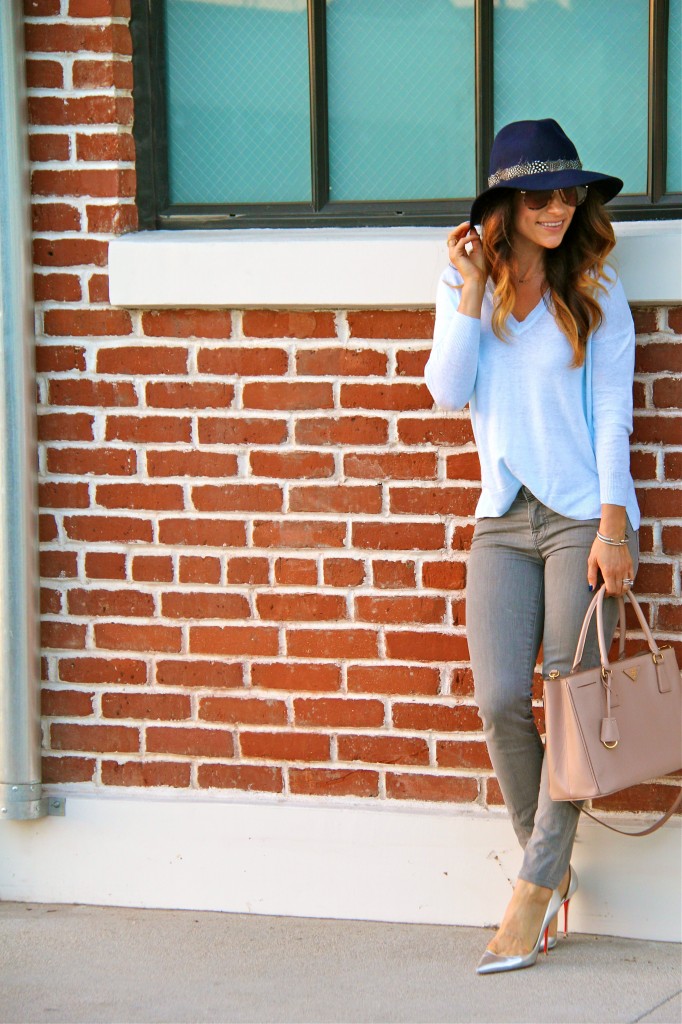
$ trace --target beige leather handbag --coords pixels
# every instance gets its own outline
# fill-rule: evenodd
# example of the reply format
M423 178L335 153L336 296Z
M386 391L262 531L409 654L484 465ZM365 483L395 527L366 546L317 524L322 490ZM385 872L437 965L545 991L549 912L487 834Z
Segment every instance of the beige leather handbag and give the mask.
M650 650L625 658L625 608L623 597L619 598L620 651L617 661L609 662L603 627L603 604L606 588L602 586L593 599L585 615L571 671L564 678L553 672L544 682L544 697L550 796L555 800L577 801L604 796L634 785L678 771L682 766L682 683L672 647L657 645L636 599L631 592L627 592ZM580 667L587 633L595 608L601 665L584 671ZM682 802L682 791L669 811L655 826L636 835L647 834L660 826Z

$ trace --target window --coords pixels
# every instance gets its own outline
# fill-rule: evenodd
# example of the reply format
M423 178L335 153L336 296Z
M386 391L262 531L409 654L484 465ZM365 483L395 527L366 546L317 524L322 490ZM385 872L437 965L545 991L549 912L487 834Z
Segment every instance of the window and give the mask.
M576 143L585 167L622 176L626 188L610 207L618 220L681 216L682 208L682 0L425 0L133 0L135 131L138 167L138 202L142 227L210 227L364 225L446 225L467 213L473 196L486 184L490 144L497 128L511 120L554 116Z

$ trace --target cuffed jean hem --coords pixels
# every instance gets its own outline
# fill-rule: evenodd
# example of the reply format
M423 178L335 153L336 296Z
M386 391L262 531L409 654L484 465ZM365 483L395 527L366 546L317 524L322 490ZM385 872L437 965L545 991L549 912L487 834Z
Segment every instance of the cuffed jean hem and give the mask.
M523 486L507 513L500 518L484 518L477 522L467 569L466 622L475 691L491 761L524 856L519 878L554 890L568 869L580 811L570 801L553 801L549 795L548 769L532 705L533 673L541 643L543 648L543 676L556 669L563 675L570 670L580 629L592 596L587 585L587 561L599 520L576 521L552 512ZM600 663L594 620L589 630L582 663L584 669ZM609 642L617 621L617 601L606 600L604 622ZM630 549L636 571L638 554L636 533L629 525Z

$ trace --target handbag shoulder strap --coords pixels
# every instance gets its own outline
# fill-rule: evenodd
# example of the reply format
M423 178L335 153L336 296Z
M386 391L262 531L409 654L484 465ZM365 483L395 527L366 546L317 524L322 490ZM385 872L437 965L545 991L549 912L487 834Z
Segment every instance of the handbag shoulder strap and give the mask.
M646 829L638 832L630 832L615 827L600 819L576 802L571 801L576 808L594 821L608 829L622 835L632 837L643 837L653 833L662 827L682 804L682 788L681 788L676 799L663 816Z

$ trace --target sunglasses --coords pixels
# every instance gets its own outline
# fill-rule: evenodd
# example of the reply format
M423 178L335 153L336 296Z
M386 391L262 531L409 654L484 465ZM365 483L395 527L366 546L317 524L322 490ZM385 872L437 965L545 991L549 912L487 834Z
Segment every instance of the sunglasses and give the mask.
M588 186L580 185L564 188L528 191L520 190L525 206L532 210L540 210L547 206L551 201L555 193L558 192L564 204L572 208L576 207L584 202L587 196Z

